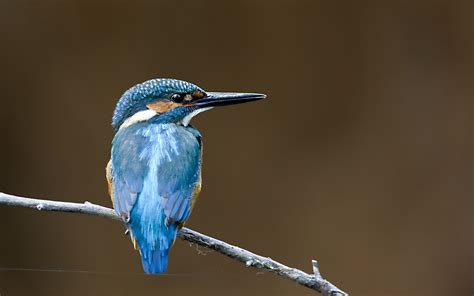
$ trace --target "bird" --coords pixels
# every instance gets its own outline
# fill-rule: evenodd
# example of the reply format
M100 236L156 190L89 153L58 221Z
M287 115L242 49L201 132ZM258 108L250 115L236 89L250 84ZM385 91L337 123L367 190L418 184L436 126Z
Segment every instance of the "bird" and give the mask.
M191 119L200 113L217 107L255 101L264 99L267 95L259 93L219 92L207 92L196 85L182 80L163 78L149 80L136 85L125 91L118 101L112 116L112 126L115 134L111 146L111 156L106 168L106 176L109 194L115 211L124 224L135 249L139 251L144 272L150 274L164 273L167 269L169 252L176 238L178 232L189 218L202 187L202 137L200 132L190 124Z

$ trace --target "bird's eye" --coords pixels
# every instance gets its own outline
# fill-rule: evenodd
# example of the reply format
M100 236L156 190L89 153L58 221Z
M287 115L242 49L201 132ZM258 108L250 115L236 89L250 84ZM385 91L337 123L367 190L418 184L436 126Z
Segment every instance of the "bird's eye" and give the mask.
M174 94L171 96L171 100L176 103L182 103L184 99L184 96L180 94Z

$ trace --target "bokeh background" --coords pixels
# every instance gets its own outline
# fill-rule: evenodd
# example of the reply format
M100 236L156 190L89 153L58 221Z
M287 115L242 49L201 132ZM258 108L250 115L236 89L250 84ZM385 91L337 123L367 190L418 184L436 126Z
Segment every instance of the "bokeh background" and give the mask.
M214 110L199 116L193 121L205 137L204 189L188 226L194 229L310 272L312 259L320 260L323 275L353 295L473 295L472 151L473 49L473 1L146 1L1 1L0 10L1 168L1 191L27 196L81 202L85 200L110 207L104 175L113 133L109 122L116 101L128 87L151 78L172 77L191 81L208 90L266 92L270 97L266 101ZM0 207L0 295L314 295L313 291L272 275L259 273L225 257L178 241L172 251L168 276L143 276L139 259L119 223L89 216L60 213L43 213L25 209Z

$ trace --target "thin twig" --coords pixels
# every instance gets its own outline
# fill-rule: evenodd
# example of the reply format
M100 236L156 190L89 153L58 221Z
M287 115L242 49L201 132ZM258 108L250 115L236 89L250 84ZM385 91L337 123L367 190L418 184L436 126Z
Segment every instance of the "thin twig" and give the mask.
M317 261L313 260L313 274L308 274L298 269L289 267L269 258L258 255L246 250L192 230L188 228L183 227L177 236L182 239L187 241L216 251L238 261L243 263L248 267L252 267L275 273L283 277L296 282L299 284L319 292L326 296L349 295L344 292L328 281L322 278ZM23 207L35 209L42 211L51 211L79 213L102 217L120 221L120 217L116 215L115 210L87 202L83 203L77 203L35 199L16 196L0 192L0 204L10 206Z

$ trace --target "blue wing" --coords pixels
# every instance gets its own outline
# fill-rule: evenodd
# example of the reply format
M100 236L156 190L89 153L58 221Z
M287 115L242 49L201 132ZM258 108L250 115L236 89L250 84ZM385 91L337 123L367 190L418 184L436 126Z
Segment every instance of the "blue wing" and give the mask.
M141 150L148 142L146 138L137 133L136 127L132 126L127 130L119 131L114 138L112 145L110 173L112 177L113 187L113 202L116 213L121 216L124 222L129 222L130 217L130 213L134 205L139 194L143 188L143 182L148 172L147 160L140 157Z
M167 255L176 235L177 225L186 221L189 217L191 210L193 190L199 185L200 169L200 155L201 149L199 132L191 127L184 127L173 124L154 124L139 123L118 131L112 143L111 176L112 174L114 208L127 224L141 251L143 265L146 272L161 272L166 267Z
M161 205L168 219L177 222L183 222L189 217L191 208L191 197L198 182L200 171L200 159L201 147L200 140L201 136L197 130L174 125L153 125L137 124L118 132L112 143L112 163L111 167L114 193L113 199L116 212L127 222L130 218L130 213L139 195L142 191L145 178L151 173L150 180L156 191L152 193L159 195Z

